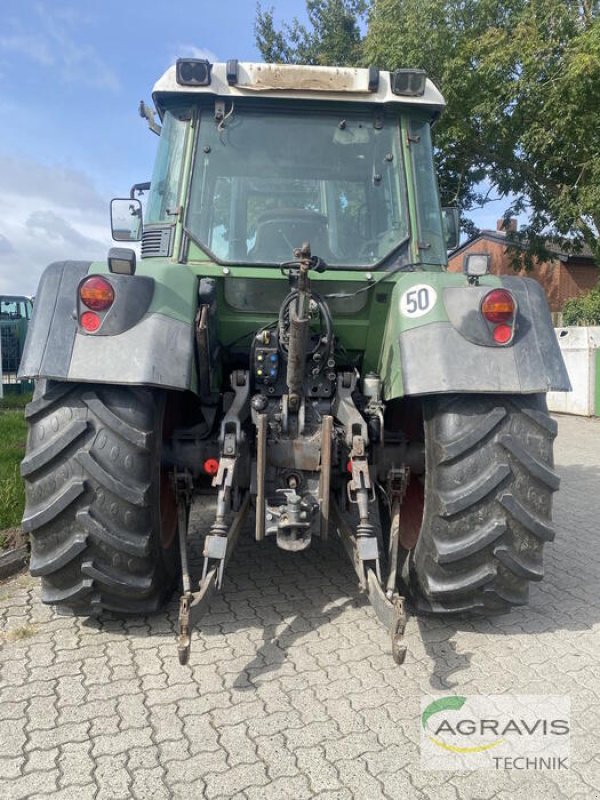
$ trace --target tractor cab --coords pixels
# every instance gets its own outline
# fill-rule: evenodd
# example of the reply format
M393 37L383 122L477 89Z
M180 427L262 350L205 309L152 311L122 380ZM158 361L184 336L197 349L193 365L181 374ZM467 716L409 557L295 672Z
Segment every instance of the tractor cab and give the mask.
M179 241L181 260L207 260L222 264L278 266L292 257L294 249L310 242L312 252L334 269L380 268L403 261L440 267L445 263L446 245L431 155L430 123L443 106L443 98L422 73L408 71L413 83L373 69L371 82L367 85L364 70L245 64L228 65L203 66L204 83L190 83L187 76L203 62L182 59L155 85L154 98L162 120L161 138L145 215L144 255L171 253ZM180 240L175 234L178 223L183 230Z

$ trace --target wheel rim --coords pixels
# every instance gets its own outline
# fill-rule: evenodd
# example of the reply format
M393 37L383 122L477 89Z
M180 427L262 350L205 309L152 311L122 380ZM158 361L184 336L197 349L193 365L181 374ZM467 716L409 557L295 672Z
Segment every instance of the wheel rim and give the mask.
M171 473L162 466L160 472L159 498L160 502L160 540L163 550L171 549L177 534L177 523L178 519L177 504L177 499ZM167 399L164 406L162 428L162 437L163 447L170 440L175 424L175 415L172 403Z
M412 477L409 483L400 508L400 532L399 539L401 547L407 550L413 550L418 540L422 525L424 509L424 491L422 486L418 479Z
M173 544L177 531L177 502L171 479L169 473L165 470L160 470L160 539L161 545L164 550L168 550Z

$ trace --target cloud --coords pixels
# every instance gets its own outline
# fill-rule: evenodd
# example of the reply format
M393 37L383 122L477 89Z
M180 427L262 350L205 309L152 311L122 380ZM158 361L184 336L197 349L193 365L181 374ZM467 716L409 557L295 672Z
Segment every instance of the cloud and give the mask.
M45 66L50 66L56 63L55 56L52 51L49 44L42 35L28 34L14 34L6 36L0 36L0 50L7 52L15 52L23 55L35 63Z
M0 38L0 53L15 53L32 62L58 75L63 83L77 83L95 88L116 91L120 88L120 82L115 72L106 64L92 45L81 42L83 24L93 22L85 19L72 10L67 13L57 13L56 7L49 11L43 4L39 3L35 7L35 14L29 20L26 28L16 19L4 21L5 29ZM12 30L5 30L10 23Z
M74 250L94 251L98 242L82 233L63 217L51 209L36 211L31 214L25 223L26 228L36 235L42 234L53 240L72 245Z
M106 211L106 201L97 191L87 176L76 170L61 166L48 166L20 157L4 155L0 152L0 172L3 188L20 197L44 199L64 208L87 208L96 211Z
M5 254L9 254L14 252L14 248L10 241L4 235L0 234L0 255Z
M0 173L2 177L2 191L0 195L0 293L34 295L42 271L50 262L64 260L104 260L109 247L113 244L110 235L108 201L95 188L88 175L61 167L44 165L32 160L0 157Z
M174 54L170 60L170 64L173 64L179 58L189 58L206 59L212 63L220 61L218 57L211 49L199 48L193 45L180 43L173 48Z

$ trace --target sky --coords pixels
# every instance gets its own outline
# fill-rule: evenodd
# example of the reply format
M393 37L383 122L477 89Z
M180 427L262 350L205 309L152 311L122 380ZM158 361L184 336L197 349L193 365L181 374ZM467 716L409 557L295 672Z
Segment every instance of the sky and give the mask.
M261 60L254 39L255 0L177 0L169 4L147 0L0 0L0 294L34 295L42 270L52 261L104 259L109 247L115 245L110 236L109 205L111 197L127 197L132 184L150 179L158 138L148 130L137 109L142 98L150 105L153 84L179 56L207 57L212 60ZM305 0L273 0L278 23L305 16ZM494 227L498 211L491 210L485 219L476 220L483 227Z

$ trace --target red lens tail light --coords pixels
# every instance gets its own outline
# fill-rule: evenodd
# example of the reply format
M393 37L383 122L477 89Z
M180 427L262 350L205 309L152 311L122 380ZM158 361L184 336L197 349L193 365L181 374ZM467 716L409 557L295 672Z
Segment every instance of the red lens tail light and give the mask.
M114 301L115 296L113 286L105 279L98 276L92 276L84 281L80 286L79 291L80 298L83 304L94 311L104 311L108 309Z
M481 312L486 319L491 323L508 323L512 320L516 310L516 305L513 296L507 291L503 289L494 289L485 296L481 305Z
M84 330L89 333L93 333L97 331L100 327L101 321L100 317L95 312L87 311L82 314L80 319L80 323Z
M496 326L493 331L493 337L494 341L498 344L505 344L509 343L512 338L513 334L513 329L511 326L504 323L501 323Z
M207 458L203 464L203 468L205 473L212 476L216 475L219 469L219 461L214 458Z

